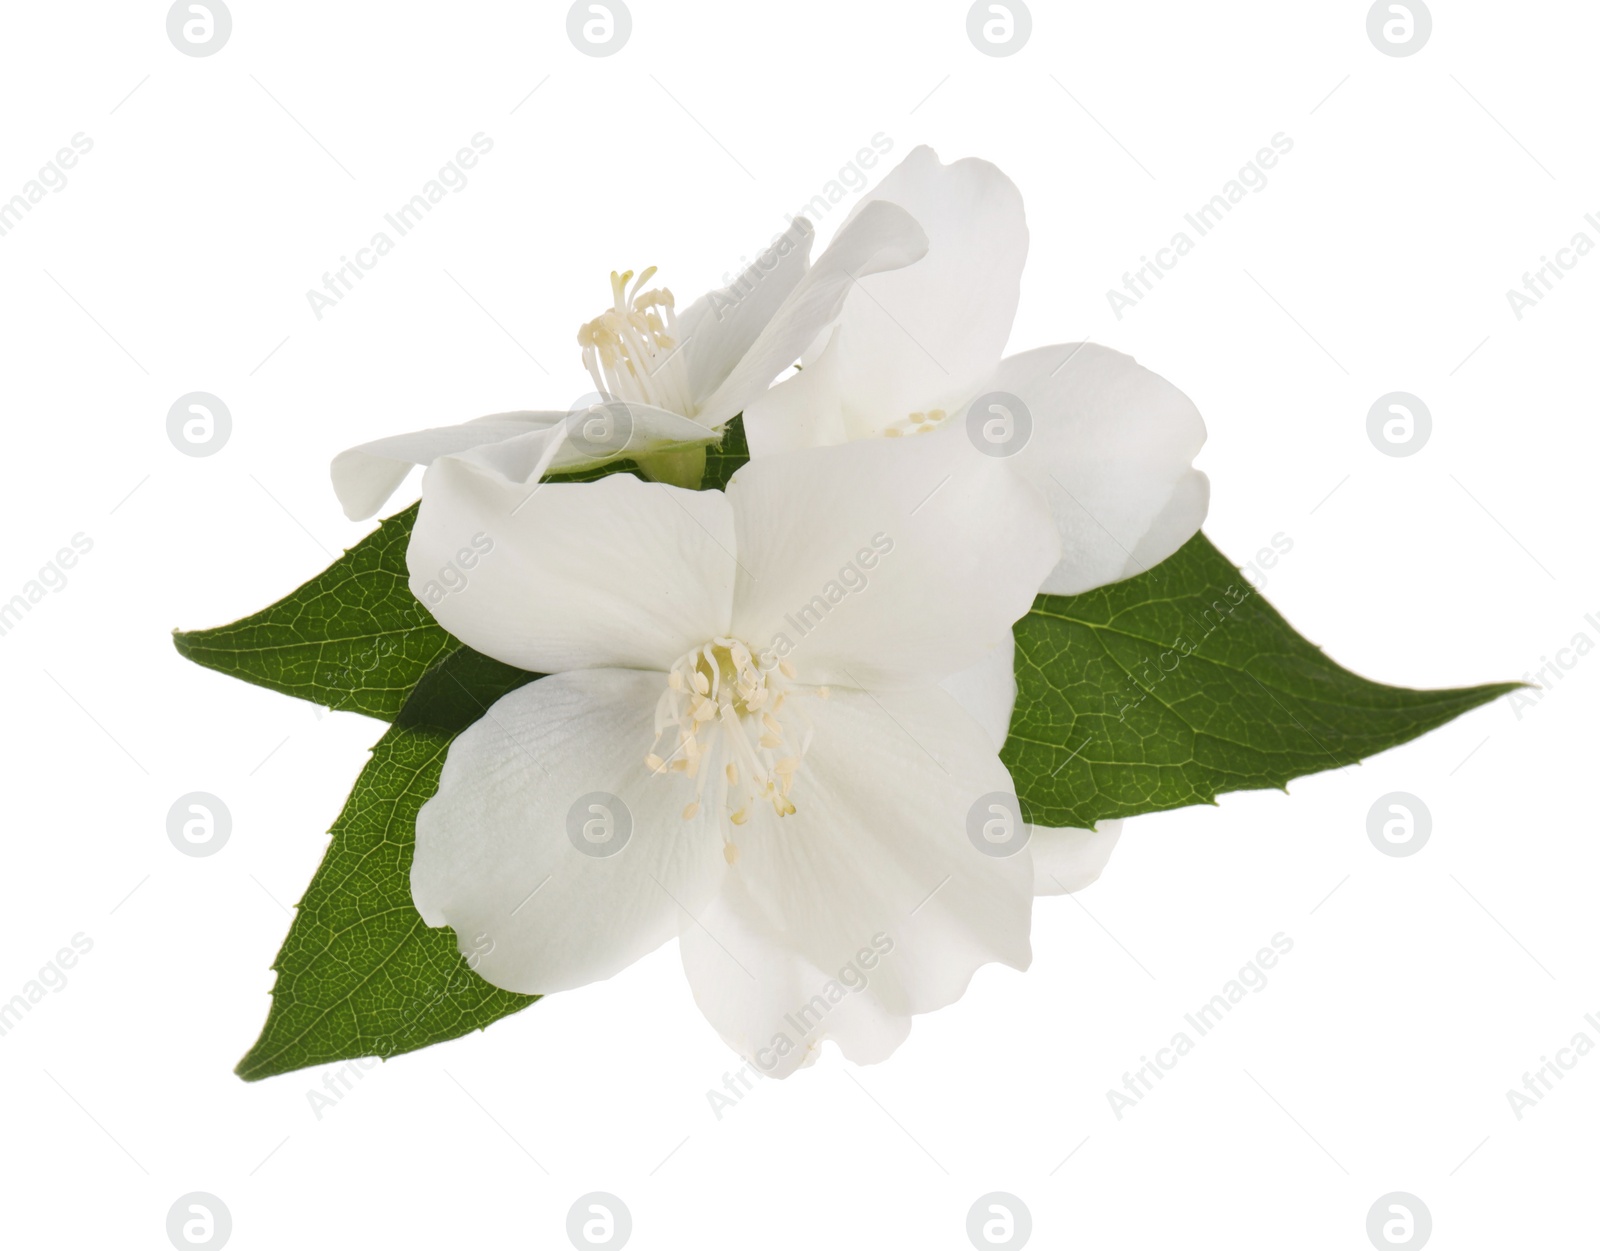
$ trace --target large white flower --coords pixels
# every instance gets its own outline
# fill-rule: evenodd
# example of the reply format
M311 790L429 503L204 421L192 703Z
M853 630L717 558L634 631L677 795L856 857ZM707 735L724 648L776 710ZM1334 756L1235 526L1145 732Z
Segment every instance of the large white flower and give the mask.
M765 389L838 314L855 279L913 263L926 251L927 239L912 217L893 204L881 203L859 213L841 230L813 266L809 260L814 228L800 217L730 285L702 296L678 315L674 295L667 288L645 289L655 270L611 274L611 305L578 331L582 356L601 401L590 410L505 412L461 424L383 438L341 452L331 464L333 484L346 513L353 521L373 516L413 468L447 455L463 457L516 484L534 481L547 469L576 470L632 455L654 476L698 486L706 444L718 441L722 427Z
M1040 588L1050 594L1075 594L1133 575L1169 556L1200 528L1208 503L1208 480L1191 466L1206 437L1203 419L1184 393L1126 356L1091 343L1055 345L1002 358L1016 312L1029 238L1021 196L1009 178L988 162L967 158L945 166L929 147L918 147L855 208L839 234L886 202L902 207L921 225L929 240L926 256L912 267L862 277L851 286L838 320L805 354L803 371L745 407L746 432L752 455L871 437L914 437L947 424L965 425L979 400L971 431L994 454L1009 458L1045 491L1062 538L1062 558ZM1006 396L1021 401L1027 417L1015 411Z
M418 815L411 890L428 924L452 926L475 969L495 985L530 994L558 991L607 977L677 934L695 999L725 1040L769 1074L785 1074L809 1060L825 1035L858 1063L883 1059L908 1034L911 1016L954 1002L982 963L1027 967L1034 877L1031 848L986 855L970 824L1014 789L987 726L942 687L1002 648L1060 551L1044 497L953 429L903 447L881 440L767 457L741 468L725 492L697 492L617 474L589 484L515 485L468 457L446 456L429 467L408 558L415 590L466 551L482 551L460 587L432 608L444 627L481 652L545 676L504 697L451 745L438 790Z

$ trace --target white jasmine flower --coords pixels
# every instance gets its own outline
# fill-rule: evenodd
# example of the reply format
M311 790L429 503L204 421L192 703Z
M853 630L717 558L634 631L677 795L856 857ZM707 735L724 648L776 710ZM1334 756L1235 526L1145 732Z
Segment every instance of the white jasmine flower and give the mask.
M885 201L899 205L914 217L929 238L926 256L914 266L864 277L849 290L838 322L807 351L802 372L770 389L745 409L746 434L753 455L872 437L917 437L948 424L966 425L975 401L998 395L1022 400L1026 419L1007 400L979 405L973 428L1044 490L1062 537L1062 558L1039 589L1052 594L1075 594L1136 574L1168 557L1201 527L1208 504L1208 480L1191 466L1206 436L1201 414L1182 392L1128 357L1092 343L1057 345L1002 358L1018 303L1029 235L1019 191L995 165L969 158L944 166L931 148L918 147L852 213L866 214Z
M908 1034L911 1016L954 1002L983 963L1027 967L1034 868L1029 846L1005 856L982 853L970 831L973 810L1013 789L992 732L939 685L1003 648L1060 550L1044 497L953 429L900 447L882 439L763 458L741 468L725 492L695 492L619 474L588 484L515 486L470 457L446 456L428 468L408 559L418 588L476 533L493 537L493 549L434 611L443 626L480 652L546 676L504 697L451 745L438 790L418 816L412 895L428 924L452 926L473 968L495 985L530 994L564 990L608 977L677 934L695 999L725 1040L769 1074L791 1073L829 1036L857 1063L884 1059Z
M812 266L808 260L814 229L801 217L730 285L699 298L679 315L669 288L645 289L657 270L611 274L611 304L578 331L582 357L603 403L589 412L505 412L465 423L379 439L342 452L332 463L333 484L347 515L355 521L374 515L415 465L427 465L443 455L463 457L517 485L536 480L546 469L575 470L631 455L656 476L698 485L705 444L717 442L722 427L793 363L820 330L836 318L855 279L912 263L926 251L926 237L904 209L883 202L855 215Z

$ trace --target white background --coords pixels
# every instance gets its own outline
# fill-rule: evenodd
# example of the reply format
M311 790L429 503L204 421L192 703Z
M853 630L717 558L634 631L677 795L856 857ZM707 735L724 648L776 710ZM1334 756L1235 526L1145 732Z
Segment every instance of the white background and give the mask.
M672 945L608 982L550 999L482 1033L377 1067L318 1120L307 1097L318 1070L246 1085L230 1074L265 1018L276 950L379 723L313 708L180 662L168 633L239 618L300 583L370 527L345 521L327 483L328 458L364 438L521 407L559 408L588 390L573 332L605 304L609 269L656 264L684 302L732 272L881 131L898 158L920 142L998 162L1025 195L1033 242L1012 349L1089 337L1130 352L1186 390L1208 418L1212 539L1241 563L1281 531L1294 549L1267 577L1265 595L1337 660L1375 679L1428 687L1523 677L1581 632L1596 641L1594 358L1600 255L1586 258L1519 322L1504 295L1598 211L1593 5L1436 3L1427 47L1395 59L1368 42L1365 3L1035 4L1032 41L1007 59L977 53L960 3L634 4L631 41L605 59L578 54L560 4L344 5L235 2L228 46L204 59L175 52L160 4L7 5L0 41L0 199L16 193L79 131L94 148L0 243L0 344L6 443L0 600L16 592L79 531L94 549L0 644L8 716L0 999L15 993L79 931L94 949L0 1044L0 1164L8 1245L164 1248L167 1208L187 1191L212 1192L232 1210L235 1248L563 1246L568 1206L592 1189L622 1196L634 1215L633 1247L965 1247L967 1208L996 1189L1028 1204L1037 1246L1366 1248L1366 1211L1389 1190L1423 1198L1440 1248L1589 1245L1600 1056L1587 1057L1519 1121L1505 1095L1600 1012L1594 921L1593 704L1600 659L1583 658L1535 703L1497 703L1362 766L1131 823L1103 880L1080 896L1039 901L1030 973L990 968L883 1066L855 1070L836 1054L715 1117L705 1093L738 1065L694 1008ZM1269 980L1119 1121L1105 1095L1280 930L1295 944ZM1105 295L1279 131L1294 142L1271 176L1120 322ZM495 146L455 193L319 321L305 296L478 131ZM165 836L168 806L194 789L221 795L234 815L232 841L206 860L180 856ZM221 395L234 415L231 441L205 460L179 455L164 432L171 402L195 389ZM1413 792L1432 810L1431 842L1404 860L1379 854L1365 832L1368 808L1387 791ZM1367 408L1395 389L1423 397L1435 424L1420 454L1392 459L1367 441ZM829 237L857 193L816 225Z

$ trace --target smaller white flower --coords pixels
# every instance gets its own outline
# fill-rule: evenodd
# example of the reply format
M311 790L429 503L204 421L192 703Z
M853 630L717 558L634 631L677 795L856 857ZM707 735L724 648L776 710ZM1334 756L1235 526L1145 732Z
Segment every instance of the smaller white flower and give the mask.
M986 855L973 838L972 814L1014 790L991 731L939 685L1003 646L1060 551L1044 498L953 430L900 448L881 440L765 458L742 467L724 492L694 492L618 474L589 484L515 487L466 458L447 456L429 467L408 558L416 590L477 535L490 550L433 613L450 632L491 657L547 676L506 695L451 745L438 789L417 817L412 897L428 924L452 926L473 968L496 986L527 993L557 992L609 976L677 934L695 999L724 1039L768 1074L784 1075L810 1060L826 1036L858 1063L884 1059L908 1034L911 1016L953 1003L985 962L1027 967L1035 865L1026 844L1010 856Z
M1182 391L1125 355L1092 343L1053 345L1002 358L1017 309L1029 238L1020 192L993 164L969 157L946 165L926 146L913 150L852 212L862 215L889 201L911 213L930 240L925 259L897 272L866 276L849 291L838 320L805 354L803 372L774 386L746 409L745 426L752 455L865 438L915 438L948 424L965 425L976 401L992 395L1023 402L1028 430L1014 414L982 407L979 426L992 422L1015 440L1016 447L996 447L1046 492L1062 536L1062 560L1040 587L1046 594L1076 594L1137 574L1168 557L1200 528L1208 507L1208 479L1191 465L1206 438L1202 416Z
M448 455L465 458L515 486L535 480L548 469L577 470L628 455L656 476L697 486L700 474L680 454L715 442L723 426L764 390L838 314L855 279L913 263L926 252L927 238L905 210L883 201L853 218L812 266L809 257L814 231L801 217L730 285L702 296L678 315L674 296L668 288L644 289L657 270L611 274L611 305L578 331L583 362L601 397L601 404L588 412L540 411L501 413L456 425L383 438L343 451L332 462L332 482L347 515L355 521L374 515L414 467Z

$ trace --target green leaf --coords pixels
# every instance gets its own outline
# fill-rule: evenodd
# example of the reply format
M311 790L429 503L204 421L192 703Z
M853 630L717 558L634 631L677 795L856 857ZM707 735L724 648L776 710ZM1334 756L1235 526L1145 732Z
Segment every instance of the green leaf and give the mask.
M332 842L298 909L274 966L277 975L269 1016L259 1039L235 1069L249 1082L317 1064L371 1056L389 1057L481 1029L538 999L498 989L477 975L458 952L455 931L428 927L413 905L409 886L417 812L435 791L449 743L501 696L537 678L461 646L429 669L373 751L332 831Z
M418 504L388 518L323 572L271 606L230 625L174 634L174 643L181 655L205 667L337 710L351 710L392 722L412 689L431 665L460 645L409 591L406 552ZM727 425L721 445L707 450L707 467L702 489L723 489L734 471L749 459L741 416ZM625 460L570 474L549 475L551 482L586 482L618 472L638 472L636 462Z
M1031 612L1016 624L1018 697L1002 759L1011 771L1026 820L1050 826L1092 827L1096 821L1213 802L1220 792L1284 786L1293 778L1354 762L1410 740L1513 689L1516 682L1429 692L1379 685L1343 669L1294 631L1208 539L1198 534L1172 557L1138 577L1074 597L1039 595Z
M458 645L409 590L405 555L418 504L387 519L324 571L273 605L232 624L204 630L174 633L178 653L197 663L248 682L324 705L392 721L424 671Z
M723 437L719 445L707 449L706 470L701 486L702 490L724 490L733 473L750 459L742 414L734 417L724 428Z

